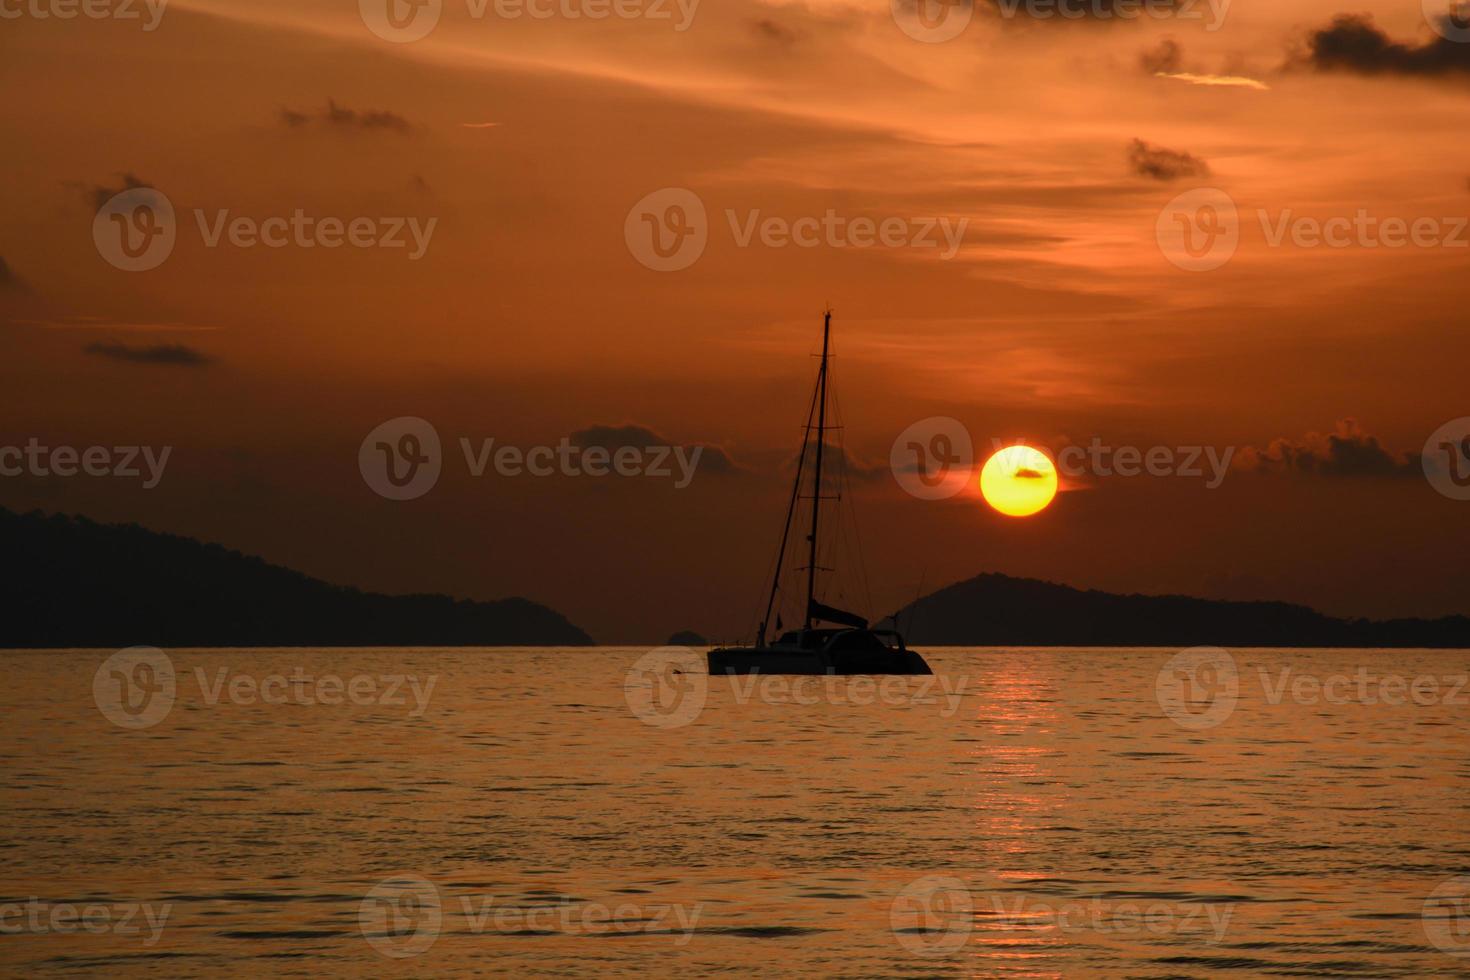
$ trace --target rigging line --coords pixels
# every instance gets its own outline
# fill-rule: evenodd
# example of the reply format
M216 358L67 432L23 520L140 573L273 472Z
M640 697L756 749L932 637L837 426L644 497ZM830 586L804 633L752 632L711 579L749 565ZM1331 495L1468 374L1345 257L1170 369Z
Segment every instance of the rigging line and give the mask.
M832 523L835 531L831 536L827 548L827 560L834 570L843 566L849 552L847 545L847 532L843 506L845 471L845 451L842 432L838 429L831 443L836 472L833 481L833 493L826 496L836 502ZM828 375L829 414L834 421L840 421L840 401L833 381L829 362ZM846 603L847 595L844 576L835 575L828 581L828 588L834 597ZM836 426L828 425L827 430L834 430Z
M813 624L813 603L815 598L817 555L819 540L820 501L822 494L822 467L825 438L825 427L828 396L830 338L830 324L831 314L830 309L824 317L822 357L817 386L817 439L815 451L811 519L809 531L809 545L805 615L803 628L809 630Z
M853 552L850 535L852 529L850 521L851 502L850 495L850 480L844 436L839 436L835 441L837 467L836 496L838 502L837 519L838 534L834 539L837 552L833 557L834 566L841 560L847 565L852 565ZM845 605L853 597L847 587L848 579L844 578L837 580ZM840 400L834 390L832 397L833 415L841 419ZM862 571L859 565L859 576Z
M813 413L816 407L818 389L814 388L807 418L807 424L798 458L796 473L774 566L771 591L766 603L765 611L760 621L757 643L758 647L764 644L773 605L780 590L779 586L787 543L801 484L801 479L807 447L810 439L810 427Z
M849 507L852 522L854 547L861 586L866 607L871 612L873 608L873 600L871 586L871 580L868 573L863 547L861 527L858 520L856 501L849 489Z
M840 495L846 502L846 507L851 523L853 553L858 573L857 577L866 609L871 613L873 609L871 583L863 553L861 529L858 519L853 484L844 437L840 441L839 465ZM841 414L841 404L839 396L834 391L832 395L833 413L841 421L845 421Z
M917 617L919 605L923 597L924 583L927 577L927 564L921 571L919 581L914 600L910 607L910 612L908 625L900 630L897 613L893 617L895 630L909 636L913 636L913 628Z

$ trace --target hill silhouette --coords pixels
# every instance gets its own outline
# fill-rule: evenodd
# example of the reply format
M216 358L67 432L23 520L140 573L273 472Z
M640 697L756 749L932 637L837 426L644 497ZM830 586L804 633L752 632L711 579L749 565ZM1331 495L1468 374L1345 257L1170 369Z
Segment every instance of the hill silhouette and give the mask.
M1281 602L1212 600L1173 595L1117 594L989 573L950 586L915 601L897 614L899 624L911 645L995 646L1000 645L1053 646L1391 647L1470 648L1470 618L1463 616L1379 621L1331 618L1304 606Z
M479 603L433 594L390 596L336 586L226 548L131 525L102 525L80 517L0 510L0 648L248 646L438 646L591 645L591 638L552 609L519 597Z

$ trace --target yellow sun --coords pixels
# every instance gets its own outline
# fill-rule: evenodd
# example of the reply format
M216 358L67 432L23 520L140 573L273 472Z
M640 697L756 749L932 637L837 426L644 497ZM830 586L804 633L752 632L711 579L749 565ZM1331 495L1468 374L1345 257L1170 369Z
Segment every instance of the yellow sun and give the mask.
M1002 514L1015 517L1029 516L1046 508L1054 498L1058 487L1058 475L1050 457L1038 450L1029 446L1017 445L997 451L986 462L980 475L980 489L987 503Z

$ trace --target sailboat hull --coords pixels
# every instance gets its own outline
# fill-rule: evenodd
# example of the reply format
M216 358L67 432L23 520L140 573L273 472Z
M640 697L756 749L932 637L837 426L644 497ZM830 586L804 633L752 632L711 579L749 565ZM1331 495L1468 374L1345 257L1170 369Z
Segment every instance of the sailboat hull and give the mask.
M922 656L911 650L890 650L878 652L845 653L805 650L784 650L777 648L723 648L710 651L708 655L708 671L711 676L760 674L773 675L931 675L932 671Z

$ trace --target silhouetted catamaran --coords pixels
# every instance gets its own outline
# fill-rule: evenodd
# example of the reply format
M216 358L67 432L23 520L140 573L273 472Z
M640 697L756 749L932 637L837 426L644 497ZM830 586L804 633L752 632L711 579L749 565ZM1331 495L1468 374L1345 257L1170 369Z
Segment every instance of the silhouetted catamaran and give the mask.
M831 311L825 313L821 361L782 535L770 590L754 647L717 648L708 653L709 674L882 674L927 675L933 673L921 655L906 648L902 636L895 630L872 630L864 617L822 603L816 596L824 452L827 418ZM780 589L781 575L798 503L809 447L814 449L810 526L807 542L806 585L804 624L800 629L782 632L770 643L766 638ZM819 627L818 622L839 625ZM776 629L781 630L779 614Z

